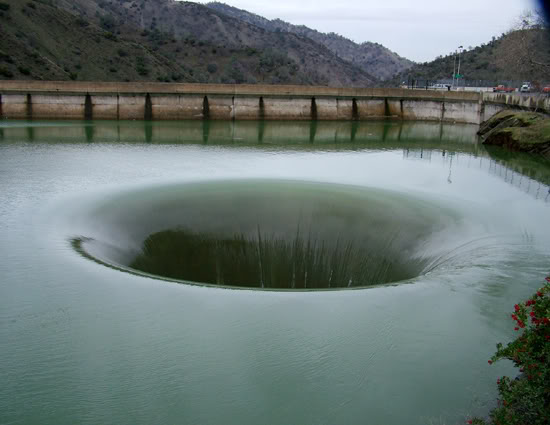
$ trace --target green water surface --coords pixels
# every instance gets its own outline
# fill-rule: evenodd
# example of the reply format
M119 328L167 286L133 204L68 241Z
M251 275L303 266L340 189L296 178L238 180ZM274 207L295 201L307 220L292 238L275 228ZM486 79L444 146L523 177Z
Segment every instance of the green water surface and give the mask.
M550 270L550 166L544 159L483 147L477 139L475 126L390 122L341 123L323 122L131 122L1 121L0 132L0 424L201 424L302 424L462 424L472 415L485 415L496 400L496 377L516 371L507 363L486 364L497 344L515 336L509 315L513 305L539 287Z

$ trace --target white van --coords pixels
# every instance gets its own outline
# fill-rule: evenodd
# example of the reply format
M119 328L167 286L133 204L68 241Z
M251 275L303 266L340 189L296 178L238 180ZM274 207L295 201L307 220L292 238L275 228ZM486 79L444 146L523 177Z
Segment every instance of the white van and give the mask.
M435 84L431 86L430 89L437 90L448 90L450 86L446 84Z
M530 83L526 82L524 82L521 87L520 90L520 92L525 93L529 93L531 91L531 87Z

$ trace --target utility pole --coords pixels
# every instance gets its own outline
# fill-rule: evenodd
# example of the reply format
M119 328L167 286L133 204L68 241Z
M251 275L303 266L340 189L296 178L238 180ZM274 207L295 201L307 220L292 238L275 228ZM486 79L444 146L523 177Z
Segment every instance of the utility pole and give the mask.
M463 46L459 46L458 49L458 63L457 80L457 84L459 87L459 80L461 76L460 75L460 59L461 51L463 48Z
M453 69L453 73L452 78L453 76L452 86L453 90L455 88L455 84L456 70L456 63L457 51L455 50L454 60Z

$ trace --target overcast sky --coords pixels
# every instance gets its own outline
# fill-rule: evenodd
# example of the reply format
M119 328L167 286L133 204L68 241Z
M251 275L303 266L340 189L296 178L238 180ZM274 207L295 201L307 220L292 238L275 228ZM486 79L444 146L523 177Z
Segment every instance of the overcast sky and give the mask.
M494 36L498 36L509 29L523 11L534 8L536 0L360 0L223 0L224 3L255 13L270 19L279 18L294 24L302 24L323 32L335 32L357 42L369 41L380 43L401 55L417 62L429 61L440 55L444 55L454 50L459 46L475 46L488 41Z

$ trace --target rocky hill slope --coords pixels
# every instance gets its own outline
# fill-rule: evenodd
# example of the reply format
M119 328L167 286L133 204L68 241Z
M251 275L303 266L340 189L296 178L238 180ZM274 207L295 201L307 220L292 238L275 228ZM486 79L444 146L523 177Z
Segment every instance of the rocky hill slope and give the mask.
M341 58L356 65L381 80L385 80L412 67L414 63L381 45L377 43L365 42L360 44L334 33L325 34L305 26L294 25L279 19L270 20L255 14L218 2L210 2L207 6L239 20L250 23L271 32L293 33L310 39L324 46Z
M482 124L478 133L483 138L483 144L489 145L502 146L512 150L521 151L543 155L550 159L550 118L546 115L538 113L522 111L505 110L497 114L487 121Z
M308 38L289 33L274 33L199 4L169 0L0 0L0 25L3 34L0 40L0 79L60 79L122 81L177 81L186 82L295 84L345 86L368 86L376 84L377 79L357 66L340 58L324 46Z

